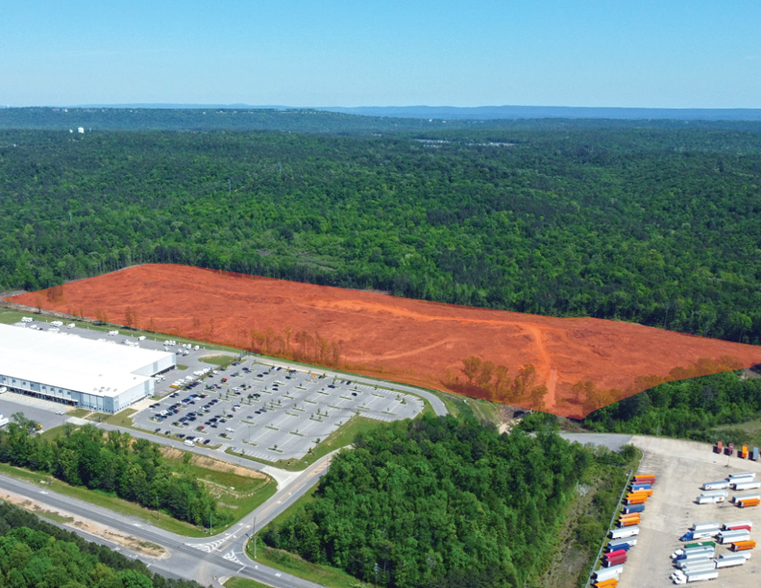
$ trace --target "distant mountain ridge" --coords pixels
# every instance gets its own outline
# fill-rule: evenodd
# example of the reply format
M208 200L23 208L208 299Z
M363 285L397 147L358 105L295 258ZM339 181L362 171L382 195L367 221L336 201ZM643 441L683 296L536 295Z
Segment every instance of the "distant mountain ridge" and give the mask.
M523 119L551 118L574 119L665 120L702 120L761 121L761 109L681 109L657 108L589 107L537 106L485 106L481 107L419 106L405 106L401 107L329 107L316 109L355 115L402 118L474 120Z
M326 107L295 107L279 105L212 104L137 103L132 104L88 105L69 106L68 108L86 109L91 108L189 110L207 109L230 110L320 111L344 114L385 118L405 118L447 120L514 120L551 118L564 119L654 120L715 121L761 121L761 109L743 108L640 108L616 107L524 106L511 105L468 107L438 106L398 106Z

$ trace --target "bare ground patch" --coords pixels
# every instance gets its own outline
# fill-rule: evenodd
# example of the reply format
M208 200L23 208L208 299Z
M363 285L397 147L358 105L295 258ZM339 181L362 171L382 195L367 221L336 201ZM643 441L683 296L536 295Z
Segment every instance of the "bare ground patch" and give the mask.
M68 512L48 507L30 499L11 493L0 491L0 499L42 516L48 515L49 518L65 524L104 538L142 555L157 558L167 557L168 553L163 547L122 533L113 529L85 519L80 518Z
M194 455L191 460L192 464L203 468L255 479L264 479L268 477L260 472L210 457L198 455ZM162 447L161 452L167 459L174 460L181 460L185 452L178 449L166 447Z

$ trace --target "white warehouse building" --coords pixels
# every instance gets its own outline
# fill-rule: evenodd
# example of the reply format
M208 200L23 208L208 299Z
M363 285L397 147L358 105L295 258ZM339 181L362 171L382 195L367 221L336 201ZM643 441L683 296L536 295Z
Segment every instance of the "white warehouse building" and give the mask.
M176 367L175 354L96 341L62 333L53 333L0 324L0 386L17 392L105 413L114 413L154 393L154 375Z

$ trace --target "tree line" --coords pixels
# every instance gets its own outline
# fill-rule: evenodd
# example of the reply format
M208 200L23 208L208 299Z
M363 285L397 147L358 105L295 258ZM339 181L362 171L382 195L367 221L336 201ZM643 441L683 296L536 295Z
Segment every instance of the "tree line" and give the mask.
M737 425L760 418L761 412L761 378L753 377L742 371L729 371L723 373L663 383L592 412L584 421L586 427L601 432L637 433L678 437L711 442L719 440L740 442L759 441L758 434Z
M12 588L202 588L196 581L171 579L152 572L139 559L131 559L107 547L86 541L77 535L41 520L34 515L8 503L0 503L0 586Z
M533 409L542 410L546 409L544 399L548 392L546 385L536 385L537 373L534 364L524 364L518 368L515 377L509 376L509 367L501 364L495 364L489 360L483 360L477 356L470 356L461 360L463 365L460 371L466 380L461 380L459 375L447 369L442 382L450 389L464 395L488 400L505 404L528 403Z
M24 417L22 413L15 413L10 424L0 431L0 462L49 474L73 486L82 486L110 494L152 509L159 509L177 519L201 526L208 525L211 517L220 524L225 524L226 512L217 510L216 502L203 483L188 474L175 472L173 467L161 454L159 445L144 439L133 439L129 434L116 431L104 431L90 424L77 428L71 425L64 425L64 433L51 441L35 435L38 424Z
M382 426L356 437L353 450L337 454L328 473L323 477L313 499L281 524L270 524L261 537L268 546L292 551L309 561L342 569L363 581L389 587L492 587L523 586L545 569L558 539L556 534L577 482L594 461L594 454L578 444L570 444L540 425L534 438L520 428L510 434L499 434L495 428L473 420L459 421L453 417L424 416L419 419Z
M268 132L204 132L114 131L72 136L69 132L0 130L0 203L5 227L0 237L0 290L35 290L145 262L175 263L359 289L370 288L412 298L556 316L587 316L629 321L673 330L749 343L761 342L761 294L756 287L761 275L758 185L761 177L761 134L751 126L723 129L694 124L684 130L597 122L585 124L541 123L508 126L489 123L468 129L347 135Z

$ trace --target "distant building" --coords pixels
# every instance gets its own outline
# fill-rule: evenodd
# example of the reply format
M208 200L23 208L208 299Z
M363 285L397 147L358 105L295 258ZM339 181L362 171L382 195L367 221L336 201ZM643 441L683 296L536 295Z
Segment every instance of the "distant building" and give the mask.
M85 132L84 128L82 127L78 127L78 133L80 134L84 134Z
M112 414L154 393L153 376L177 367L174 353L143 349L96 341L68 334L42 331L0 324L0 387L5 386L11 391L88 409Z

